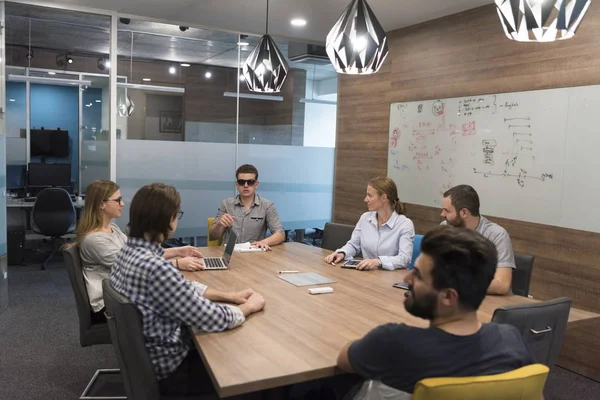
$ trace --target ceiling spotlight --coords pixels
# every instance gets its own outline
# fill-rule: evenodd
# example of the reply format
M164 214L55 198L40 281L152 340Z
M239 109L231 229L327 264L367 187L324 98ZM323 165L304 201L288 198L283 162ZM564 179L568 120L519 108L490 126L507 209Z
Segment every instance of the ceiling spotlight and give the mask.
M128 18L119 18L119 21L124 24L126 25L130 24L131 20Z
M298 27L302 27L306 26L307 22L305 19L297 18L296 19L292 19L290 22L292 26Z
M192 66L188 63L181 63L180 66L183 67L189 67Z
M212 77L212 73L209 71L208 70L205 74L205 78L210 79Z
M172 65L169 69L169 73L171 74L175 74L176 72L176 68L173 66Z
M188 30L190 28L186 26L179 26L180 31L184 32Z
M68 64L73 64L74 61L70 54L71 53L67 53L65 57Z

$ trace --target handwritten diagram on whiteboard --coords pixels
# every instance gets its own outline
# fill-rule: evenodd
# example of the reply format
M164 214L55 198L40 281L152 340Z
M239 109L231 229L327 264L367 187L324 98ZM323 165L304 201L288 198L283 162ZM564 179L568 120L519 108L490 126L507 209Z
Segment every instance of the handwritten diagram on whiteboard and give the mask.
M561 226L562 189L569 104L568 88L550 90L486 95L391 104L388 167L388 173L398 184L401 198L404 202L439 207L445 191L458 184L471 184L480 195L482 213L496 216Z

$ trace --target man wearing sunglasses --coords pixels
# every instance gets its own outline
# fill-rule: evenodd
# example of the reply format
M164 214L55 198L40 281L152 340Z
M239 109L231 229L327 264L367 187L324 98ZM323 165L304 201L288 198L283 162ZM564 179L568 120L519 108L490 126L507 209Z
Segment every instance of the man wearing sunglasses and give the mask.
M232 229L236 234L238 243L250 242L254 246L267 250L285 240L284 230L273 203L255 193L259 185L257 169L253 165L245 164L236 169L236 187L240 195L222 201L218 209L217 215L209 232L210 240L222 239L225 243ZM267 227L272 234L265 239Z

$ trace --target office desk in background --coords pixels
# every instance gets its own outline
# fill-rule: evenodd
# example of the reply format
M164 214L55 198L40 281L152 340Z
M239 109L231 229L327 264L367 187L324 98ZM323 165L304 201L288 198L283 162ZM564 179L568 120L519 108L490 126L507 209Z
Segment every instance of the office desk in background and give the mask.
M27 230L31 230L31 215L35 202L26 202L21 199L6 197L7 217L7 226L23 226ZM85 204L85 200L73 202L76 212L78 221L81 210ZM19 217L10 211L17 210L24 211ZM24 215L25 220L22 219Z
M425 327L428 323L407 313L403 305L405 291L391 286L409 273L405 270L364 272L327 265L322 259L331 251L298 243L289 242L274 247L270 252L234 253L228 270L221 271L183 272L188 279L200 281L212 288L224 291L234 291L251 288L262 294L266 300L265 310L250 317L242 327L219 333L196 333L195 342L211 376L219 396L224 397L293 384L331 376L340 372L336 367L338 353L346 343L361 337L376 326L390 322L403 322L411 325ZM279 270L297 270L301 272L316 272L337 282L326 285L335 289L332 294L309 295L306 287L297 287L276 277ZM489 322L496 308L507 305L538 302L536 300L514 296L487 296L477 314L482 322ZM571 308L569 327L576 321L600 320L600 315ZM200 248L205 256L222 256L223 247ZM570 337L568 327L565 341Z

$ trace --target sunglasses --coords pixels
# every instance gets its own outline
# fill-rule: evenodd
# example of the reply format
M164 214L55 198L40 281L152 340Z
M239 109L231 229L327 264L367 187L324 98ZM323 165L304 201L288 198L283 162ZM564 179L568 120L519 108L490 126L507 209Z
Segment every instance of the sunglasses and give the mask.
M120 204L122 203L122 199L124 198L120 197L119 198L113 199L109 199L105 200L105 202L112 201L117 202L115 203Z
M245 184L248 184L248 186L254 186L257 181L254 179L250 179L246 180L242 179L237 179L237 184L240 186L245 186Z

